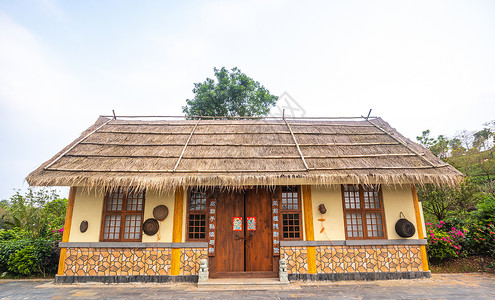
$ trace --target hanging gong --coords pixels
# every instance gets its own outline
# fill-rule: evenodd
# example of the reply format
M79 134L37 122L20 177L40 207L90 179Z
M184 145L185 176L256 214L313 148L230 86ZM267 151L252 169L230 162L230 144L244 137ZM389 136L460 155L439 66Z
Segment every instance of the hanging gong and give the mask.
M400 237L407 238L412 237L415 233L416 232L415 227L410 221L406 219L402 212L400 214L400 218L396 223L395 228L396 232Z
M159 224L157 220L152 218L148 218L143 224L143 232L147 235L151 236L157 233L159 229Z
M163 221L168 215L169 211L167 206L163 205L158 205L160 206L156 206L153 210L153 217L159 221Z

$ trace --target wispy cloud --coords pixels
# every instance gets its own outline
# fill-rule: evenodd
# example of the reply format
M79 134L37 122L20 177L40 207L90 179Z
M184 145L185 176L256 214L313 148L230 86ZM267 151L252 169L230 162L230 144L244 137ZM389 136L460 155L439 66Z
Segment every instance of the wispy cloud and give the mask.
M55 0L34 0L39 6L42 11L47 15L51 17L54 17L61 21L65 21L67 19L67 15L66 14L59 5L57 1Z

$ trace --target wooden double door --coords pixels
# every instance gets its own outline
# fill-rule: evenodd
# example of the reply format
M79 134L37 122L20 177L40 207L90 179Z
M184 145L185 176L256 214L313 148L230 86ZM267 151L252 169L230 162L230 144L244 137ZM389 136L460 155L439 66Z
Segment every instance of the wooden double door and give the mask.
M277 277L278 271L273 268L279 265L273 255L272 232L271 192L265 189L247 189L242 191L228 192L217 191L216 196L216 214L217 218L216 229L216 255L209 258L210 277L214 278L225 277ZM248 219L250 219L251 227L248 231ZM253 216L255 220L255 230L253 230ZM239 222L242 227L239 231ZM235 225L233 220L237 221Z

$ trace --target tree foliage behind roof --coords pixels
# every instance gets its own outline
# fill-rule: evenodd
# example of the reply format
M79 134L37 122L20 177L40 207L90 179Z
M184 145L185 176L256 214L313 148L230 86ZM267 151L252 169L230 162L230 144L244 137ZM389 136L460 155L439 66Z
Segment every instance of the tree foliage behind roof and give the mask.
M477 131L470 131L464 130L457 132L453 139L441 134L436 138L430 136L430 130L423 131L421 136L416 137L417 141L425 147L430 149L436 156L455 167L465 175L472 177L476 180L481 181L492 181L495 177L495 120L484 123L484 128Z
M239 69L235 67L230 71L223 67L220 69L214 68L216 80L207 78L204 82L196 83L193 91L195 95L194 99L186 99L187 105L182 107L184 113L188 116L198 115L213 116L239 116L243 117L260 116L267 116L272 106L275 106L278 97L273 95L263 86L258 82L249 77Z

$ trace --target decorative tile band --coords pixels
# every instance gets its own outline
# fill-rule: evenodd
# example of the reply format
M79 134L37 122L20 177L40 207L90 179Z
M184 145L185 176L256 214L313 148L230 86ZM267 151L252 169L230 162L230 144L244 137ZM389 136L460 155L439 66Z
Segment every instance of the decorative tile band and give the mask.
M392 246L326 246L316 247L316 269L317 274L348 273L391 272L417 272L422 271L422 263L420 249L420 245L396 245ZM287 259L288 274L301 274L308 273L307 268L307 254L306 247L282 247L282 255Z
M67 248L67 253L65 261L63 275L68 276L157 276L170 275L172 248ZM316 274L350 273L397 272L417 272L422 271L422 263L419 245L396 245L392 246L325 246L315 247L316 263ZM281 256L287 260L288 274L308 274L308 252L306 247L281 247ZM199 275L200 259L207 259L208 248L182 248L180 258L180 276Z
M305 247L281 247L281 258L285 258L287 263L287 268L288 274L301 274L308 273L308 269L307 248Z
M170 275L171 261L171 248L67 248L67 253L64 265L64 276L147 276ZM200 259L206 258L206 248L185 248L181 250L181 258L180 275L197 275L199 269Z
M202 259L208 259L208 248L185 248L181 250L180 263L180 275L198 275L199 271L200 261Z

